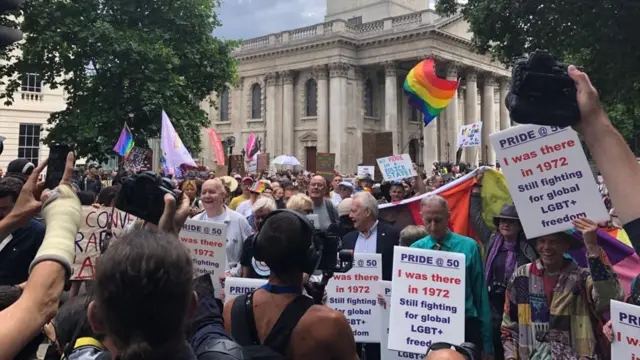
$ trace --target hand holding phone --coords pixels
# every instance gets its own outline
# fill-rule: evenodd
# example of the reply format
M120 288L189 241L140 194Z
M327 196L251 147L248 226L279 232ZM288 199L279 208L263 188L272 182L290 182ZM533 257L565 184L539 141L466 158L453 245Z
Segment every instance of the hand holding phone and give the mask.
M50 147L50 152L49 157L47 163L47 171L45 181L45 189L53 189L58 186L63 177L65 169L67 156L71 150L69 146L65 145L54 145Z

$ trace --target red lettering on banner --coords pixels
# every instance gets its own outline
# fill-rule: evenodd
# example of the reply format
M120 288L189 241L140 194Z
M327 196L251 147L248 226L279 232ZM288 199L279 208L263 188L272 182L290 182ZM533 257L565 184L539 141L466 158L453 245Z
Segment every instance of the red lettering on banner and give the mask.
M92 279L94 278L94 274L95 268L93 263L91 257L86 257L83 261L81 265L77 275L75 279L78 280ZM87 270L87 273L85 273L85 270Z

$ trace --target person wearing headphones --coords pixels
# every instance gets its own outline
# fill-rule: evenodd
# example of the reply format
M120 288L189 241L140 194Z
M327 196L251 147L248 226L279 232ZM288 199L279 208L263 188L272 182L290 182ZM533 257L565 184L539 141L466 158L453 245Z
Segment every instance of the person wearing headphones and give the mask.
M302 294L302 285L303 273L314 273L321 258L321 251L316 250L313 225L304 215L290 210L278 210L268 214L255 238L253 246L255 258L259 261L264 261L270 269L268 283L249 294L241 296L226 304L223 313L225 328L244 349L245 353L256 354L292 360L324 360L328 359L351 360L358 359L353 333L347 320L343 314L325 306L315 305L313 299Z

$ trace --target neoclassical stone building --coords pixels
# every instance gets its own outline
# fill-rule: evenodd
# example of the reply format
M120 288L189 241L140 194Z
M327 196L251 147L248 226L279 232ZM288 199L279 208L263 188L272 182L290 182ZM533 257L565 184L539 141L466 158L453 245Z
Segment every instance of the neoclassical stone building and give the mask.
M338 171L355 172L368 148L362 144L363 132L392 132L394 153L409 153L419 165L455 160L457 133L461 125L483 121L484 135L510 127L510 121L504 104L510 72L489 58L472 52L467 23L459 16L441 18L432 9L425 9L425 0L327 0L327 15L323 23L246 40L234 53L238 63L238 84L221 94L212 94L213 101L205 103L212 125L222 137L234 135L238 144L233 152L239 153L250 133L262 137L264 150L274 156L283 154L294 155L311 169L315 167L315 152L335 152ZM453 101L437 120L424 128L420 114L409 106L402 90L403 79L411 68L426 57L436 57L438 73L450 79L461 78L461 84ZM465 150L462 161L495 163L495 155L488 140L481 148ZM203 163L214 164L209 142L206 138Z

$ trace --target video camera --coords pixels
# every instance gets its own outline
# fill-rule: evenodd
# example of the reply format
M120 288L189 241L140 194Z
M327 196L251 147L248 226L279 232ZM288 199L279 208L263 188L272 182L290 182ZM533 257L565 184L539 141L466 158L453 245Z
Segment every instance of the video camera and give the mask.
M511 120L521 124L532 124L563 127L575 125L581 119L576 97L577 92L575 84L568 74L568 66L555 60L548 51L537 50L528 57L523 57L516 60L513 66L510 90L505 100L505 105L509 111Z
M328 272L335 273L347 273L353 266L354 259L352 250L342 249L342 243L339 236L326 232L327 231L316 230L314 234L314 239L316 246L318 246L322 252L322 255L317 270L321 271L324 273Z
M177 195L172 191L173 187L171 182L167 179L162 177L154 172L145 172L122 179L121 188L116 198L116 208L139 218L153 224L158 224L164 210L164 194L170 194L175 197L177 202Z

